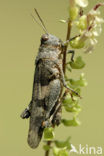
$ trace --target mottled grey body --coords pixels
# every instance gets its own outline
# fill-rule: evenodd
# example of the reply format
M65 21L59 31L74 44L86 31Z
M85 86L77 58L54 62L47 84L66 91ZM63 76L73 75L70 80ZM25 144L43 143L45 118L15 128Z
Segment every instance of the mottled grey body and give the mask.
M29 130L28 137L28 144L29 144L31 148L36 148L41 140L44 128L44 127L48 125L44 125L42 124L46 122L44 121L48 121L54 110L53 110L58 103L59 98L61 91L61 82L63 82L62 60L61 56L62 50L62 43L58 38L54 36L49 34L44 34L41 39L41 43L38 54L36 58L35 65L35 72L33 86L33 90L32 99L29 106L21 115L22 118L27 118L30 116Z
M55 59L57 58L54 51L47 51L47 49L45 48L43 48L41 53L39 50L39 54L36 60L36 66L34 80L33 91L31 107L30 112L30 124L28 137L28 141L29 145L33 148L37 147L39 143L42 136L43 130L42 126L43 122L49 119L52 110L59 97L61 90L61 84L59 78L59 70L55 67L56 65L54 62L53 60L56 60L54 61L58 61ZM46 55L46 56L42 54L45 53ZM52 54L53 52L53 56Z

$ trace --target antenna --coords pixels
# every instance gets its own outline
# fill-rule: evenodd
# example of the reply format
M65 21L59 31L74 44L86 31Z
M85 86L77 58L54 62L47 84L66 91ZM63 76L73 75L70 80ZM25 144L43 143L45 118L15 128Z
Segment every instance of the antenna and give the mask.
M43 21L40 16L37 10L34 8L34 10L40 21L39 23L38 20L31 14L32 17L37 24L42 27L42 29L46 32L44 33L48 34L48 32Z
M34 8L35 11L42 24L47 31L45 24L44 23L37 10Z

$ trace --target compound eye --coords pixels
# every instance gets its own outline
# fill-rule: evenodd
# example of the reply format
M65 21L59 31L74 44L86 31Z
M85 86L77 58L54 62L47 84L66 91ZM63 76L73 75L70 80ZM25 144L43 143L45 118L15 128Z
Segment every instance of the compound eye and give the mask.
M44 34L41 39L41 44L45 44L45 42L49 39L48 35Z
M43 35L41 39L41 44L45 44L45 42L49 39L47 35Z
M42 36L42 40L45 41L49 40L48 39L48 36L44 36L46 35Z

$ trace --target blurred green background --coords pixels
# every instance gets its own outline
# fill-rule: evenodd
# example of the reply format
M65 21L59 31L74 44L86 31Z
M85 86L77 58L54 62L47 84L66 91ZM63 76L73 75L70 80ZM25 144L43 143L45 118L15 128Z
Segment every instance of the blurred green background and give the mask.
M20 155L29 156L44 156L42 148L43 143L41 142L40 146L36 150L32 150L27 144L28 120L23 120L19 117L22 110L27 106L31 99L34 70L34 63L35 57L37 53L40 42L40 37L43 33L42 29L34 22L29 13L34 13L33 8L37 8L40 14L44 20L47 28L50 33L54 34L64 40L66 35L66 24L62 24L57 21L60 19L67 19L68 15L67 9L68 5L68 0L43 0L10 0L8 1L0 0L0 65L0 156L16 156ZM99 38L99 42L96 47L96 50L91 54L86 55L82 52L81 54L84 59L86 63L85 69L80 71L81 72L85 72L88 83L87 87L83 89L83 99L81 100L81 104L83 109L79 117L83 125L77 127L66 128L61 125L55 131L57 137L61 140L65 139L68 135L72 137L71 141L77 148L80 143L84 146L87 144L90 146L100 146L104 148L104 120L103 122L104 116L104 64L104 30ZM89 10L95 3L99 0L94 0L89 2ZM79 71L74 70L75 78L79 78ZM103 17L104 8L101 9ZM66 116L70 118L70 114Z

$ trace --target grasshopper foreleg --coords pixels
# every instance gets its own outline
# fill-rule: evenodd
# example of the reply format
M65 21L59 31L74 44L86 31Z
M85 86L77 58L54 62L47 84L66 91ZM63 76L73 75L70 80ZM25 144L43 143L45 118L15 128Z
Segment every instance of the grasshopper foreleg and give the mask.
M74 62L75 51L74 50L70 50L66 53L71 53L72 54L71 57L71 61Z

